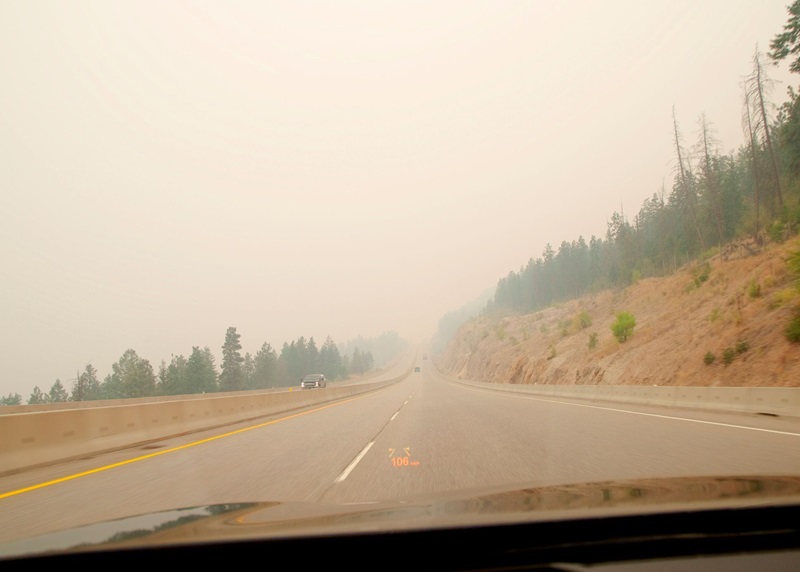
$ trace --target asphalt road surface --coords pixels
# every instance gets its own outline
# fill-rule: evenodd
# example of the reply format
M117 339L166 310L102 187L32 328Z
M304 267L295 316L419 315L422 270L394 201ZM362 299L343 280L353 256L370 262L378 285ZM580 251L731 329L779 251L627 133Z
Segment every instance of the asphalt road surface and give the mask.
M538 485L671 476L800 475L800 423L796 420L609 404L592 404L487 391L461 386L436 374L429 360L415 362L422 370L387 388L360 396L241 424L19 473L0 478L0 541L22 538L68 527L164 509L220 503L263 501L292 501L358 503L501 485Z

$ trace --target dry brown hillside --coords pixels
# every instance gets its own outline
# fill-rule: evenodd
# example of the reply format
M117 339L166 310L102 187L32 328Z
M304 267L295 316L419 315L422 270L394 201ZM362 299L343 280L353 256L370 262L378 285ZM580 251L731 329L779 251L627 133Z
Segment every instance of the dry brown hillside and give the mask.
M502 383L537 384L628 384L730 386L800 386L800 345L789 342L783 332L794 311L800 309L800 294L793 285L785 262L788 250L799 248L800 240L789 244L769 246L764 252L752 255L753 246L728 247L708 262L706 281L700 281L705 268L697 262L668 277L643 279L622 291L605 291L531 314L500 317L482 316L465 323L437 361L440 369L460 378ZM633 336L621 344L612 334L610 327L618 311L631 311L637 321ZM592 324L581 329L578 316L585 310ZM589 349L590 334L597 333L597 347ZM706 364L704 358L709 351L715 355L714 363ZM724 357L726 349L731 360L726 365Z

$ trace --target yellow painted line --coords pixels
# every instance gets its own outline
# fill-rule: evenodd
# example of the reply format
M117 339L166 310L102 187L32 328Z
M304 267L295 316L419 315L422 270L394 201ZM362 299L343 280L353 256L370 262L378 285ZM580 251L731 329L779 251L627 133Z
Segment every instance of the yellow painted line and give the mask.
M356 400L370 395L369 393L306 411L298 413L252 426L207 438L161 451L152 453L78 473L0 494L0 499L8 498L14 496L79 478L126 465L185 449L220 439L299 417Z

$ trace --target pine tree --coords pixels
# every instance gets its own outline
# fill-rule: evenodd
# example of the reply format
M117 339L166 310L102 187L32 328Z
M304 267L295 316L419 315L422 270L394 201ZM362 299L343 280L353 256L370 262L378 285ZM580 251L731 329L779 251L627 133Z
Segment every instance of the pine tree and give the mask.
M152 367L148 360L142 358L132 349L127 349L117 363L113 364L110 379L107 378L107 385L111 398L132 398L153 396L156 392L156 378Z
M18 393L10 393L4 397L0 397L0 406L13 406L22 404L22 396Z
M100 383L97 377L97 371L91 364L87 364L83 373L78 375L73 385L70 399L73 401L84 401L100 399Z
M363 355L364 369L365 373L366 372L374 370L375 360L370 350Z
M48 395L43 393L37 385L34 388L27 402L30 405L40 404L47 403L49 398Z
M225 341L222 350L223 357L220 376L220 391L238 391L244 389L245 385L244 366L244 359L241 355L240 351L242 347L240 341L240 336L237 332L235 327L229 327L226 332Z
M365 371L364 366L364 360L361 351L356 347L353 352L353 354L350 366L350 370L352 373L359 374L363 373Z
M254 370L250 380L249 389L261 389L278 386L277 369L277 356L275 351L270 344L264 342L254 358Z
M791 60L790 67L790 71L794 73L800 73L800 0L796 0L787 8L790 18L784 26L784 31L774 37L770 44L771 51L769 53L770 58L777 62L781 61L787 58L791 55L794 59Z
M242 365L243 384L243 388L250 388L253 381L252 379L255 371L255 364L253 356L248 352L247 352L244 357Z
M342 361L338 348L329 335L320 350L320 370L328 379L336 379L341 375Z
M313 373L320 371L319 355L319 351L312 336L308 341L306 348L306 372Z
M162 360L162 365L160 369L159 376L160 381L159 386L159 393L163 395L176 395L193 393L188 383L187 374L187 360L181 355L172 357L170 364L167 366Z
M210 393L218 391L217 382L217 375L214 364L214 358L208 346L201 351L199 347L194 346L186 364L185 380L187 392L193 394Z
M64 402L68 401L69 395L58 378L51 387L48 397L48 401L52 403L57 403Z
M124 398L123 390L121 385L121 381L118 377L114 377L112 374L108 374L100 385L99 398L104 400L113 399L120 399Z

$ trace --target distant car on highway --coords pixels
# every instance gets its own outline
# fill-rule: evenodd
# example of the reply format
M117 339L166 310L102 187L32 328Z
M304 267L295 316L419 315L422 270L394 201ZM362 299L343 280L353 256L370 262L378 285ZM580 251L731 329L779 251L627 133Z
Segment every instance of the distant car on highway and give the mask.
M326 379L324 374L309 374L304 377L301 382L301 389L316 388L326 388Z
M416 374L420 372L420 368L418 365L417 368L416 366L414 370Z

